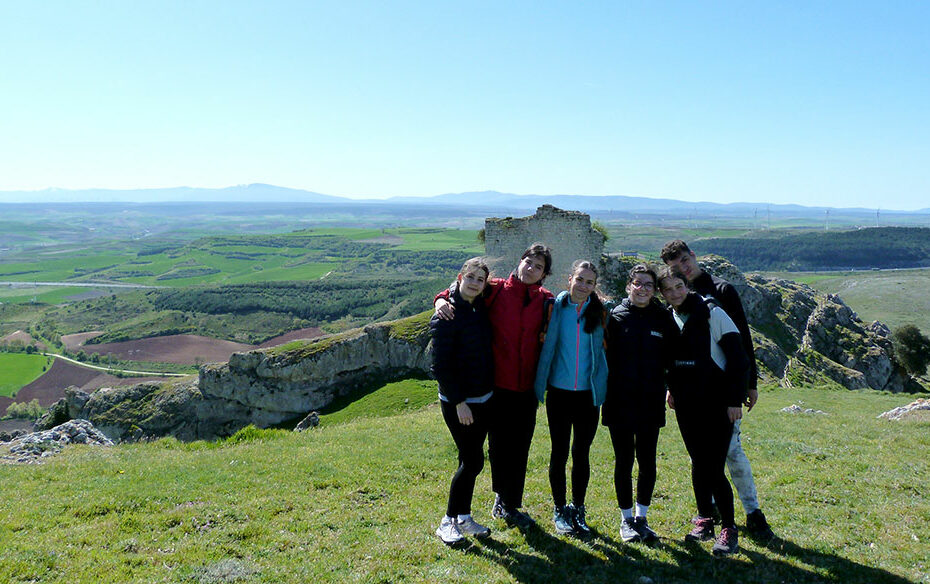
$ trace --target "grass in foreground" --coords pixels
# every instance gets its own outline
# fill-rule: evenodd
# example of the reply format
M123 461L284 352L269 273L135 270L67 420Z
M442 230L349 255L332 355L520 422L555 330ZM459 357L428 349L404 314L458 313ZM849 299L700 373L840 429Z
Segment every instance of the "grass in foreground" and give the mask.
M592 452L592 479L588 496L589 522L600 534L588 542L553 535L547 474L548 436L544 410L540 410L527 481L527 510L539 520L539 528L524 534L489 519L490 479L487 467L479 478L474 504L476 518L493 526L492 539L448 549L432 534L444 510L449 480L455 465L455 451L436 406L386 418L364 417L298 434L277 430L245 430L226 442L184 444L171 439L108 448L72 447L40 466L0 466L0 483L7 485L0 507L0 581L7 582L469 582L634 582L642 575L660 583L683 582L795 583L818 582L891 583L930 582L930 566L926 554L930 520L930 464L925 455L930 445L929 423L876 420L877 414L910 401L910 396L803 389L767 391L744 425L744 445L754 465L763 506L781 539L767 547L741 538L741 553L731 559L713 559L707 546L689 546L681 542L693 510L687 459L672 414L660 440L659 478L649 520L663 538L658 546L624 545L619 540L608 432L600 427ZM828 412L825 416L784 414L778 409L794 403Z
M43 374L45 367L50 366L50 359L42 355L19 353L8 353L0 352L0 396L13 396L20 389Z

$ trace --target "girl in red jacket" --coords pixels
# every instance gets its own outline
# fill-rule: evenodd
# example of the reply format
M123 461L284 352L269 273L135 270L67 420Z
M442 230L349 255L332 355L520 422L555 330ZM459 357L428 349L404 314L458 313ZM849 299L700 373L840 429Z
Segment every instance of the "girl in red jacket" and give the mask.
M489 454L492 476L492 487L496 495L491 515L518 527L527 528L535 521L521 509L529 450L535 428L538 403L533 389L541 346L540 335L543 325L546 300L553 298L552 293L541 285L544 278L551 273L552 258L549 248L541 243L535 243L525 250L517 267L507 279L491 278L488 283L490 290L485 299L491 324L494 365L494 394L491 400L492 419L489 434ZM441 318L451 317L454 311L448 301L448 290L437 295L436 310Z

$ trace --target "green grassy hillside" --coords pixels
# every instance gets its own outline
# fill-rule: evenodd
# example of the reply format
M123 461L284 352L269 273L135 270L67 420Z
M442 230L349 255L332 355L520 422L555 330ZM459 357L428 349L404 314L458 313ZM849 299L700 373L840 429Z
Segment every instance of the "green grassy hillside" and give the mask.
M930 521L930 464L924 455L930 447L930 423L879 421L877 414L909 401L909 396L809 389L766 391L744 425L745 446L754 465L763 505L780 539L767 547L741 538L742 552L731 559L713 560L708 546L682 543L693 509L687 458L672 416L660 439L659 480L649 519L664 540L655 547L620 543L608 432L600 428L593 447L588 519L599 535L588 542L553 535L547 474L548 438L544 410L540 410L527 481L527 509L541 524L524 535L491 519L492 539L453 549L440 544L433 532L443 512L450 477L456 464L454 448L435 405L391 417L360 417L301 433L247 429L225 442L183 444L171 439L108 448L72 447L41 465L0 466L0 484L10 485L0 502L0 582L119 582L635 582L643 575L655 582L814 583L897 583L930 581L926 552ZM474 512L479 521L489 521L490 479L487 467L477 484ZM781 414L780 407L803 402L803 406L827 411L827 416ZM399 408L378 402L366 414L389 413Z

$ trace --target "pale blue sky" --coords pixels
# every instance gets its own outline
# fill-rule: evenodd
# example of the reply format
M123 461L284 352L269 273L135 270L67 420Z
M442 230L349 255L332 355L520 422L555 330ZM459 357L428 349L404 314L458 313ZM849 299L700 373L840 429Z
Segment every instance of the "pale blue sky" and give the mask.
M740 201L912 209L930 206L930 2L409 2L45 1L3 3L0 24L0 189L210 187L262 182L344 196L424 195L490 189L516 193L626 195L726 202Z

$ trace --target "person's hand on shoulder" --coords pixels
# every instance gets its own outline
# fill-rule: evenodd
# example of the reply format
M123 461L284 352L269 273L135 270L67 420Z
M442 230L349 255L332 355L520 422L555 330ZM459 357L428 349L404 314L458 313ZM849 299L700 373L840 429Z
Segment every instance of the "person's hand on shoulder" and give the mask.
M435 314L444 320L452 320L454 316L454 308L450 302L443 298L438 298L434 304Z

